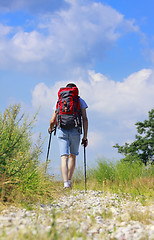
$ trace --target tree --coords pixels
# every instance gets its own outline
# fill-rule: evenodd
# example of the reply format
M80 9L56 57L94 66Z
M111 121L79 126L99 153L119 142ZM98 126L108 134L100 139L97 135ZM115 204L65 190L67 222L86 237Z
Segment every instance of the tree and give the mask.
M149 163L153 164L154 160L154 110L153 108L150 112L149 110L149 119L144 121L145 122L138 122L136 123L138 135L134 136L136 140L130 144L126 143L125 144L124 146L120 146L117 144L114 146L113 147L117 148L119 153L121 153L125 155L124 161L125 160L127 160L133 157L134 159L138 159L146 165Z

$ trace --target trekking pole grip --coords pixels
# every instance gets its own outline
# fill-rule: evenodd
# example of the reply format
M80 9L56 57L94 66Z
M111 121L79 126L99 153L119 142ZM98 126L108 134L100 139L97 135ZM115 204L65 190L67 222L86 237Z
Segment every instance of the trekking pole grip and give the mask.
M89 140L85 139L86 140L82 139L81 146L82 144L85 148L87 144L87 141Z

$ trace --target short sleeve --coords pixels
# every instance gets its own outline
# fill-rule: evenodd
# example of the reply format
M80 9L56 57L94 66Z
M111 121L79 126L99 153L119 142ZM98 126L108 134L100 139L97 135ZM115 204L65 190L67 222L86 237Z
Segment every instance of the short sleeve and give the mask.
M80 97L79 99L80 101L80 105L81 109L89 108L88 107L88 106L86 102Z

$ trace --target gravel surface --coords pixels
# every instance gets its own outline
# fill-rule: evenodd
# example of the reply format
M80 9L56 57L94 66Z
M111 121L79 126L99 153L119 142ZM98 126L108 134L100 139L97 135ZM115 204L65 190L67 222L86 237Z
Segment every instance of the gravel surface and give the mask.
M67 192L58 200L51 204L37 206L35 210L29 211L25 209L20 209L15 207L11 207L1 212L0 217L0 239L13 239L21 233L24 234L31 231L32 236L48 233L56 229L57 234L65 234L67 237L66 239L80 240L83 239L103 239L126 240L154 240L154 223L152 214L154 209L153 205L147 206L143 206L138 200L134 201L131 201L129 196L119 196L115 194L104 193L100 191L88 191L86 194L82 191L76 191L72 190ZM71 235L73 230L77 234Z

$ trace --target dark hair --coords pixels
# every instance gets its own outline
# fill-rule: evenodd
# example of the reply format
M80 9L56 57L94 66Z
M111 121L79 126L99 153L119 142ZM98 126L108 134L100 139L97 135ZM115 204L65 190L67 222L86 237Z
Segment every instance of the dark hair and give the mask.
M77 86L73 83L69 83L65 86L71 88L75 87Z

